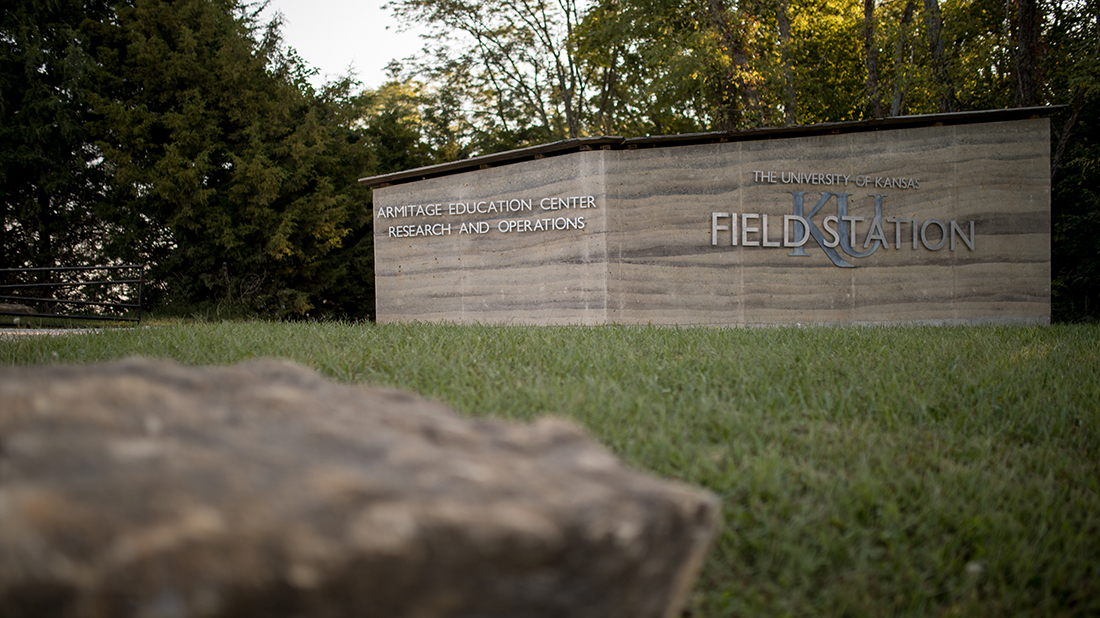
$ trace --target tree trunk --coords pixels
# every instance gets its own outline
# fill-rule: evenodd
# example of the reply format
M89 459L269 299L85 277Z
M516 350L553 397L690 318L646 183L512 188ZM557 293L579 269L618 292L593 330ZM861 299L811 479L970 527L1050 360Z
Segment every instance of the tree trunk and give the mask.
M797 125L797 102L796 91L792 73L790 25L789 21L787 0L778 0L777 23L779 30L782 68L784 84L784 113L786 125Z
M724 0L706 0L712 21L718 29L724 47L729 55L732 67L726 78L725 87L718 93L724 103L722 128L729 130L740 128L745 119L738 100L739 95L745 100L747 107L759 116L764 116L762 101L754 83L738 76L739 69L749 66L749 56L741 36L731 28L726 16ZM766 120L766 118L757 118L756 120Z
M45 189L40 185L35 189L37 201L37 238L35 244L36 255L33 256L32 267L52 267L58 265L54 251L54 235L58 230L54 228L57 219L52 208L51 198Z
M562 97L565 108L569 139L579 138L581 132L580 123L584 103L583 99L577 97L580 86L580 76L575 59L573 36L574 17L576 10L575 2L568 1L559 3L566 21L566 38L561 44L561 49L554 53L556 66L559 76L559 82L562 89ZM547 26L543 26L549 43L554 40ZM565 54L565 63L561 61L559 54Z
M1037 62L1038 38L1038 29L1036 0L1017 0L1017 43L1015 47L1015 52L1017 87L1015 101L1016 107L1028 107L1038 105L1040 100L1040 87Z
M942 35L943 26L942 17L938 0L924 0L925 20L929 33L929 42L932 70L941 112L956 112L958 106L953 81L947 66L945 48Z
M904 51L910 46L909 39L909 25L911 24L915 8L915 0L907 0L899 30L895 49L894 60L895 72L893 88L893 96L889 116L897 116L901 114L904 108L904 104L909 88Z
M878 81L878 51L875 42L875 33L874 0L864 0L864 41L865 61L867 73L866 82L866 96L871 105L873 118L881 118L885 115Z
M598 123L604 135L610 135L614 130L613 96L617 87L618 77L618 50L613 50L610 56L609 66L604 67L601 81L599 103L597 113L599 114Z

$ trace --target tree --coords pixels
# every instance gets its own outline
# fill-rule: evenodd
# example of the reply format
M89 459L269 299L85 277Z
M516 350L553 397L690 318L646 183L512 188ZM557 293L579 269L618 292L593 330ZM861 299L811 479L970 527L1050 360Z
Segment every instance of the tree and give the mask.
M955 112L958 108L955 91L954 81L948 67L943 32L943 20L938 0L924 0L924 18L928 33L928 43L931 60L931 68L936 95L939 102L939 112Z
M347 127L340 124L337 102L317 96L308 83L309 72L295 55L280 53L277 21L261 28L255 16L235 0L137 0L116 4L110 19L84 22L91 50L101 69L102 81L90 99L97 118L90 128L113 179L109 218L121 231L111 239L114 253L151 263L152 301L181 305L231 307L272 316L301 315L316 307L331 274L325 268L324 256L340 248L360 205L355 202L354 172L344 180L357 157L349 155Z
M867 98L870 103L873 118L882 118L885 114L879 85L878 72L878 49L875 38L875 0L864 0L864 52L867 77L866 82L866 88Z
M442 160L437 152L450 156L464 128L452 126L453 115L447 113L447 107L418 83L391 81L376 89L366 91L359 95L356 113L366 144L372 153L371 174L385 174L433 164Z
M592 94L590 126L605 134L630 136L699 131L706 129L721 112L723 86L717 81L726 71L719 57L719 39L712 30L700 26L700 18L706 18L706 5L675 0L603 0L592 5L577 30L578 55L592 82L600 85Z
M106 15L106 3L71 0L9 0L0 13L0 145L0 260L4 267L72 266L102 260L101 246L108 231L96 216L96 208L103 200L107 177L98 151L89 141L85 128L91 110L82 96L91 84L94 63L80 43L79 25L85 18Z
M1041 99L1040 82L1038 71L1038 59L1039 27L1036 0L1017 0L1017 41L1015 52L1017 87L1015 105L1025 107L1037 105Z
M898 116L904 114L905 102L912 87L910 73L913 55L910 30L915 9L915 0L905 0L903 8L895 35L893 62L894 66L892 94L889 116Z
M778 0L776 11L777 29L779 38L780 58L782 69L782 79L784 95L783 102L785 124L794 125L798 123L796 89L793 78L793 72L791 54L792 41L790 31L789 9L787 0Z
M389 5L399 17L431 27L436 46L413 67L410 77L419 76L439 84L441 89L460 93L465 102L473 106L472 124L483 152L490 143L511 148L583 135L589 95L589 82L576 57L573 34L581 15L577 0L491 0L473 2L466 0L396 0Z
M322 99L332 103L331 125L340 128L346 138L339 140L346 152L340 171L332 175L341 178L356 178L406 170L440 162L442 157L454 157L455 138L445 120L429 115L447 107L414 83L392 81L375 90L355 91L357 85L346 79L327 88ZM352 202L363 206L353 210L341 247L324 256L322 272L327 275L323 291L311 316L353 318L374 316L374 266L371 198L366 187L356 186Z
M1100 222L1100 125L1096 120L1100 115L1100 3L1092 1L1077 3L1053 3L1044 21L1048 26L1040 40L1045 52L1039 58L1040 72L1053 99L1069 104L1069 108L1054 118L1052 141L1052 269L1053 317L1060 321L1098 320L1100 315L1100 238L1094 233Z
M801 122L807 123L853 120L864 117L867 106L867 69L864 58L864 47L857 43L864 38L863 3L859 0L842 0L831 2L821 2L814 0L798 0L792 4L792 38L796 41L792 53L795 77L798 88L798 115Z

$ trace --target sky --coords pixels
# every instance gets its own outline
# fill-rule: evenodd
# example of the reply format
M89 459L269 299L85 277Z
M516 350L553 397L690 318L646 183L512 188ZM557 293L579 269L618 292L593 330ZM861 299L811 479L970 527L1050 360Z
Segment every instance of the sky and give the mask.
M283 14L284 20L282 31L285 44L295 49L309 66L320 69L320 73L314 82L318 85L345 74L349 66L353 67L357 78L367 87L375 88L386 80L385 67L393 58L401 58L416 53L424 44L416 32L399 32L401 25L388 10L381 9L386 0L271 0L268 11L272 16L276 11Z

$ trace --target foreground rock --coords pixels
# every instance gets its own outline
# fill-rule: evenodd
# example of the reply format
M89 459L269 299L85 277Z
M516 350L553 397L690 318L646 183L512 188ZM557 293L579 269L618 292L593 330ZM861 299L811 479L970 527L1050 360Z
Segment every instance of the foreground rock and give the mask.
M136 359L101 365L0 369L0 616L124 618L245 617L660 617L676 615L692 584L717 522L717 502L710 496L626 469L573 425L549 418L527 426L461 419L443 406L398 393L332 384L304 368L272 361L198 370L165 362Z

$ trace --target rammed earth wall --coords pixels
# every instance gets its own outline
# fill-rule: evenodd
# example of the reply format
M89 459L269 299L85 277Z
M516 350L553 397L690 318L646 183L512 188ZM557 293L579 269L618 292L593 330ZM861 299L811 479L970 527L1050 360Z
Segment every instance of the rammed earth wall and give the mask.
M602 138L574 142L567 154L520 151L511 159L499 155L472 169L424 168L415 172L364 180L374 186L377 311L378 321L441 321L534 324L728 324L958 322L1048 323L1050 315L1050 200L1048 119L1036 118L868 129L862 125L836 125L841 130L792 136L714 135L710 143Z

